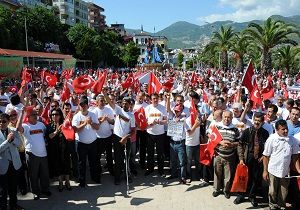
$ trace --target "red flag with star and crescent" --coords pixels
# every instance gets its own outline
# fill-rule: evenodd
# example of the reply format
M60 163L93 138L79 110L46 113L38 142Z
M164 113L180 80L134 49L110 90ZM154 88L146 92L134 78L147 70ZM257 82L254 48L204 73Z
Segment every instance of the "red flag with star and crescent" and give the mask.
M57 77L54 75L50 73L46 72L44 72L43 75L44 80L47 82L48 86L53 87L56 85L57 81Z
M259 90L257 85L255 85L250 95L250 99L252 100L254 104L253 106L255 107L257 105L261 106L263 105L263 101L262 96L260 92L260 90Z
M148 126L146 117L144 108L142 106L134 112L135 120L137 125L141 130L145 130L147 127Z
M75 132L72 126L72 114L73 113L69 112L64 121L62 126L61 130L66 139L66 140L71 141L75 140Z
M157 93L157 95L162 88L162 84L159 81L157 77L156 77L154 73L150 73L149 81L148 86L148 94L151 95L153 93Z
M243 77L242 81L242 85L243 85L247 88L249 93L251 93L254 88L254 87L256 83L256 81L254 81L254 67L252 63L252 60L250 60L247 68Z
M222 138L222 136L215 125L214 124L211 128L211 133L209 136L209 142L206 144L200 144L200 160L199 158L200 163L204 164L209 166L210 165L214 154L214 150L217 145L221 142Z
M71 94L70 90L68 86L67 82L65 82L61 96L61 100L64 102L68 100L70 98Z
M133 87L135 82L135 81L134 77L132 73L130 73L127 78L121 85L123 88L124 89L128 89L129 87Z
M198 112L194 102L194 100L191 100L190 112L191 120L191 126L192 126L194 125L198 115Z
M86 75L82 75L80 76L75 78L72 83L74 90L74 92L78 94L82 93L93 86L95 82L90 76Z

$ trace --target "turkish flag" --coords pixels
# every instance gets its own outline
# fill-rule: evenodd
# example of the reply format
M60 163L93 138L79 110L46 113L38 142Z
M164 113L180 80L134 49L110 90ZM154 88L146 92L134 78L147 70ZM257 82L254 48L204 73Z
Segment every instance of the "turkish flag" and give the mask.
M97 81L94 84L91 88L91 91L96 94L100 94L104 85L106 81L107 75L107 71L102 72L104 73L99 72Z
M87 75L82 75L74 79L72 83L74 90L74 92L79 94L82 93L93 86L95 82L92 78Z
M175 79L171 78L169 80L164 83L163 83L162 87L163 85L163 89L164 89L168 92L171 90L174 84L174 80Z
M61 100L64 102L68 100L69 99L71 95L70 90L68 86L67 82L65 82L61 96Z
M254 86L256 83L254 80L254 68L252 62L252 60L250 60L247 68L243 78L242 81L242 85L243 85L247 88L249 93L251 93L254 87Z
M267 80L265 85L262 88L261 95L262 93L263 100L266 100L274 97L274 91L272 79L271 77L268 77L268 80Z
M25 67L24 69L23 67L22 74L21 78L22 80L22 84L20 85L24 86L28 83L32 81L32 74L31 70Z
M198 112L193 99L191 101L190 111L191 121L191 126L192 126L194 125L198 115Z
M48 103L45 108L44 108L42 113L41 116L42 117L45 124L48 125L50 121L49 115L50 107L50 102L48 102Z
M53 87L56 85L57 81L57 77L54 75L50 73L46 72L44 72L44 80L47 82L48 86Z
M134 85L134 78L132 73L130 73L125 81L126 82L124 82L120 85L124 88L122 89L128 89L129 87L133 87Z
M214 150L217 145L221 142L222 138L222 136L215 125L214 124L211 128L211 133L209 136L209 142L206 144L200 145L200 163L204 164L205 165L210 165L214 154Z
M141 130L145 130L147 127L148 126L146 117L144 108L142 106L134 112L135 120L137 125Z
M148 86L148 94L151 95L153 93L157 93L157 95L162 88L162 85L157 78L154 73L150 73L149 81Z
M141 84L138 78L135 78L134 83L134 92L137 93L141 90L140 89Z
M28 119L30 114L34 108L34 106L29 106L25 107L25 116L23 120L23 123L28 123Z
M71 78L73 75L73 73L74 69L72 68L70 69L64 69L62 72L61 76L67 80Z
M259 90L257 85L255 85L250 95L250 99L254 102L254 108L257 105L262 106L263 104L262 96L260 92L260 90Z
M111 80L118 79L119 77L118 73L116 72L111 75Z
M72 126L72 112L70 111L66 117L63 123L61 130L67 141L74 141L75 139L75 132Z
M196 85L197 83L197 76L195 72L192 73L191 81L192 85Z

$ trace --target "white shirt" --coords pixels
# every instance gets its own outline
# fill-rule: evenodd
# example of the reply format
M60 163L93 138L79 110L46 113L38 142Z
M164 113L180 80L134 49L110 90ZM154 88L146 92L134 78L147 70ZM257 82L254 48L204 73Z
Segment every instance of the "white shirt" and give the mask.
M45 125L43 123L39 122L38 122L34 125L30 124L30 123L21 125L23 126L24 131L23 135L25 139L25 149L27 152L31 152L34 155L40 157L46 157L47 155L44 136L46 129Z
M135 120L134 115L130 112L126 112L120 107L116 105L115 107L115 111L116 115L114 129L114 134L121 138L122 138L129 134L131 130L131 128L134 128L135 126ZM119 115L121 115L130 120L127 122L122 119L121 119Z
M197 127L194 132L190 135L189 135L187 131L191 130L192 127L191 122L191 117L189 116L186 120L185 127L186 125L186 138L185 145L190 146L196 146L200 144L200 127Z
M75 139L82 143L89 144L95 141L97 138L96 130L95 130L90 126L92 125L87 124L81 131L77 132L76 131L77 135L75 135ZM75 114L72 120L72 126L76 126L76 127L80 125L84 122L87 117L90 117L93 123L99 124L98 119L95 113L91 112L88 112L88 114L86 116L81 113L83 112L79 111L77 114Z
M100 124L99 129L95 132L97 132L97 137L100 138L107 138L112 135L112 130L110 125L108 121L106 120L101 123ZM99 108L99 107L95 107L93 111L96 115L98 119L101 117L107 116L108 118L112 119L114 118L114 114L113 114L112 110L107 107L105 107L102 109Z
M265 144L263 155L269 157L268 172L277 177L282 178L288 175L290 168L291 156L294 154L299 154L299 145L297 141L294 137L280 137L277 133L273 133L275 134L270 135Z
M7 105L5 111L5 113L8 113L9 110L15 110L16 111L18 115L22 113L21 112L24 106L22 103L19 103L19 104L15 106L10 103L10 104Z
M145 109L145 113L148 124L151 124L156 119L160 121L167 117L167 113L165 107L160 104L154 107L151 103L150 106L149 104ZM151 134L152 135L159 135L164 134L165 131L164 126L165 125L157 124L147 129L147 133Z

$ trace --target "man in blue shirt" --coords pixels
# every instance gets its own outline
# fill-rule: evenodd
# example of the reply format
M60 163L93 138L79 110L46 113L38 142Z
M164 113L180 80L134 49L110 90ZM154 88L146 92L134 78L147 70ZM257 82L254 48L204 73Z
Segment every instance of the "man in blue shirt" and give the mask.
M288 130L288 136L293 136L298 133L300 132L300 123L299 119L300 115L300 109L297 107L293 107L291 110L289 117L289 120L287 120Z

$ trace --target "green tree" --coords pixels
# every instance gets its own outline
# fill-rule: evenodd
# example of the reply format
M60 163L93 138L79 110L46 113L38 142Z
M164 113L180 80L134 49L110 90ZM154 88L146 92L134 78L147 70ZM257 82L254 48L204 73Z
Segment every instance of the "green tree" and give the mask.
M228 67L228 52L232 44L231 42L235 35L235 33L230 25L230 27L227 27L221 26L220 31L217 31L213 32L212 40L211 41L208 45L207 48L212 50L215 49L216 49L221 53L220 58L221 62L221 66L223 69L227 69Z
M177 56L177 64L179 68L181 68L183 64L184 56L182 52L180 51Z
M285 22L269 18L261 25L254 23L250 23L246 31L249 35L249 38L256 42L260 49L262 54L261 63L261 67L262 73L269 73L272 68L272 53L271 49L281 44L288 44L297 45L297 42L291 39L289 35L294 34L299 34L298 30L293 25L285 23Z
M298 56L300 55L300 48L298 47L292 47L289 45L281 47L277 51L276 49L276 54L275 59L279 60L278 61L279 66L285 68L287 74L289 74L291 69L296 69L298 64L299 64L300 60Z
M140 51L136 44L132 41L131 41L123 47L123 54L122 58L123 62L128 66L126 67L134 67L137 63L138 58L140 53Z
M232 44L230 48L233 53L234 51L234 57L236 60L236 69L241 72L243 71L244 67L244 57L247 52L247 47L249 43L246 36L245 37L244 33L238 33L233 37L232 42Z

